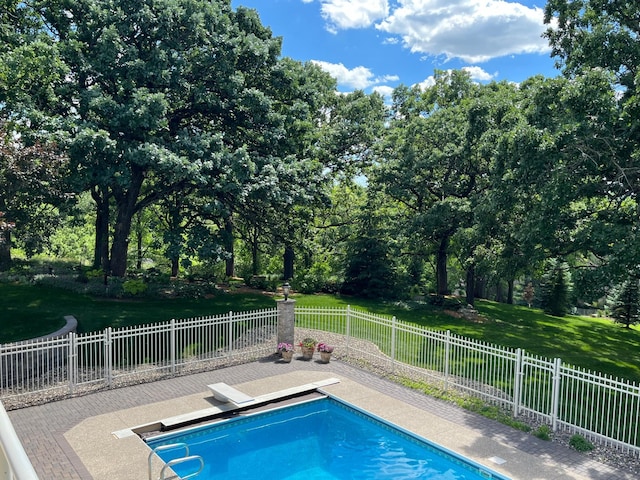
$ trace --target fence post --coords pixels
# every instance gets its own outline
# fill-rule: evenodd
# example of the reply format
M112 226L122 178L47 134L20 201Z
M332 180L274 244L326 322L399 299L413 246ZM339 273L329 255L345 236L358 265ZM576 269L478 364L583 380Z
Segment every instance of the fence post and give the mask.
M233 311L229 311L228 332L227 334L228 338L228 355L230 359L232 357L233 341Z
M76 334L73 332L69 332L68 337L68 352L67 367L69 374L69 390L70 394L74 394L77 378L77 371L78 367L77 362L77 349Z
M395 371L396 351L396 336L397 320L395 316L393 316L392 319L391 330L392 328L391 335L391 350L390 354L391 358L391 371L392 375Z
M113 367L112 348L112 328L108 326L105 330L104 345L105 369L105 379L108 387L111 387L112 383L112 371Z
M561 377L560 376L561 362L561 358L555 358L554 363L553 380L552 387L552 409L551 413L552 427L552 431L557 431L557 423L559 408L560 382Z
M519 413L521 401L521 394L523 375L524 375L523 368L523 356L522 349L518 348L516 351L516 358L514 368L514 373L513 406L513 418L517 417Z
M294 344L295 317L295 300L289 299L284 300L277 300L277 344L285 343Z
M176 369L176 364L177 354L176 347L177 349L176 340L176 334L175 319L172 318L170 322L170 353L171 373L175 375Z
M348 358L349 354L350 339L351 333L350 334L351 329L351 310L350 305L347 305L346 310L346 316L345 337L346 335L345 344L346 355Z
M445 333L445 363L444 367L445 385L445 390L448 390L449 377L450 373L450 361L451 339L451 333L449 329Z

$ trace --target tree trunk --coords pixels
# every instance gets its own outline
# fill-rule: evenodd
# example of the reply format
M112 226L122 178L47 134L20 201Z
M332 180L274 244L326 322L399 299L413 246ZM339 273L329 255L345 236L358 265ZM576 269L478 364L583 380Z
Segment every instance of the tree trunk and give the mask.
M475 266L476 265L472 264L467 267L466 274L466 303L473 306L475 297L474 295L475 291Z
M11 254L11 234L9 230L4 231L0 232L0 271L5 271L11 268L12 261Z
M230 278L235 276L235 260L234 237L234 227L233 218L234 217L230 216L225 219L224 228L225 226L225 243L226 241L225 249L229 255L225 262L225 275Z
M103 192L102 194L96 189L92 189L91 194L96 206L95 235L93 269L101 269L105 272L109 272L109 206L108 195Z
M142 270L143 246L143 238L141 225L139 219L136 231L137 248L136 251L137 255L136 256L136 266L137 270Z
M496 302L500 303L504 303L503 285L501 280L499 278L496 283L496 296L495 298Z
M257 226L253 231L251 242L252 266L252 271L253 275L258 275L260 270L259 269L259 246L258 242L259 232Z
M436 263L436 269L437 291L438 295L446 295L449 293L448 288L447 259L448 251L449 237L447 236L442 239L438 247Z
M294 251L292 245L286 245L285 247L283 261L284 259L284 267L283 271L284 275L284 281L289 280L293 278L294 272Z
M121 195L115 196L116 202L117 213L110 259L111 274L118 277L125 277L127 269L129 238L131 231L133 217L137 210L136 206L140 191L143 179L143 175L141 170L133 170L132 177L129 189Z
M514 279L509 279L508 282L507 302L507 303L512 305L513 304L514 290Z
M476 275L474 289L474 294L475 298L486 298L486 278L483 276L477 277Z
M178 276L179 270L179 259L177 258L171 258L171 277L175 278Z

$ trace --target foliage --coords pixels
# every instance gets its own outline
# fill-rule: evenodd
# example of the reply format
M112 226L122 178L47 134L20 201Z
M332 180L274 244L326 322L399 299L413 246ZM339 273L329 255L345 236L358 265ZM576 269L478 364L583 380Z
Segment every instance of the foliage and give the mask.
M580 145L580 154L585 160L585 164L598 167L605 198L615 198L614 202L602 201L610 206L610 214L602 216L599 223L606 225L606 232L592 232L589 238L603 245L608 245L598 240L616 239L608 244L610 249L608 258L601 256L621 274L634 268L640 263L637 231L640 220L635 209L640 188L640 178L637 163L640 158L640 138L638 134L640 106L638 91L640 85L637 67L640 63L640 25L637 20L639 10L637 2L589 0L549 0L545 8L545 20L550 26L546 33L558 66L562 67L566 77L573 78L606 74L616 91L616 105L613 118L607 120L608 126L593 135L588 149L585 144ZM588 95L583 91L583 110L589 113L591 119L600 121L603 103L601 95ZM632 204L632 210L627 211L625 204Z
M42 252L60 223L60 212L58 207L62 207L71 196L66 184L69 174L67 168L68 160L59 146L55 143L38 141L28 145L23 139L13 138L8 124L0 120L0 210L3 214L0 248L0 269L10 268L12 240L14 238L29 256Z
M124 293L134 296L144 293L148 288L143 279L128 279L123 282L122 286Z
M548 425L544 424L542 425L541 425L532 432L532 434L538 438L546 441L551 440L551 429Z
M311 350L315 349L317 342L316 340L310 337L305 337L299 344L300 347Z
M299 271L292 282L292 287L297 291L301 293L308 294L322 292L329 293L333 293L337 287L332 285L331 278L332 273L329 264L325 262L316 262L307 270Z
M535 297L535 290L533 286L532 282L528 282L524 289L523 290L522 297L529 307L530 308L531 308L533 301Z
M623 325L627 328L640 322L640 288L639 284L640 280L637 277L633 276L626 280L623 284L619 285L610 292L610 314L614 321Z
M570 287L570 278L567 264L561 260L553 259L548 262L547 269L542 280L541 289L541 302L543 310L550 315L559 316L564 316L568 311Z
M343 283L340 290L342 294L353 295L368 298L394 298L398 296L398 280L395 269L395 259L393 255L391 235L389 225L385 225L385 213L383 207L374 211L374 206L380 200L373 198L366 207L362 207L353 233L346 245L346 263Z
M569 441L569 445L573 448L579 452L586 452L590 451L594 449L594 445L589 441L581 435L577 434L572 435Z

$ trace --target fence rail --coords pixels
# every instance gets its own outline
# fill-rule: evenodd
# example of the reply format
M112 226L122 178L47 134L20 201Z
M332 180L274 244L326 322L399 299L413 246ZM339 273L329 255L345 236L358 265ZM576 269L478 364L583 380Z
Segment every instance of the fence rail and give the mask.
M514 417L526 416L549 424L554 431L562 430L581 434L593 441L640 455L640 389L637 384L566 365L559 359L547 359L535 356L521 349L511 349L459 336L448 332L428 330L389 316L374 314L351 308L295 307L295 329L331 332L337 340L337 352L346 360L396 376L432 383L436 382L446 389L454 388L510 411ZM83 334L71 333L64 337L0 345L0 399L18 401L33 393L45 394L51 398L75 393L79 390L120 386L128 382L158 378L253 360L273 353L277 340L278 312L276 308L249 312L232 312L217 316L187 319L134 327L108 328L103 332Z

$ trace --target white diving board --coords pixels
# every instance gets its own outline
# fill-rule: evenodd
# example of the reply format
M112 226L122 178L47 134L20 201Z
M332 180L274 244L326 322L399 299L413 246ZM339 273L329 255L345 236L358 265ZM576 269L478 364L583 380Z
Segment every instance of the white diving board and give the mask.
M228 403L230 402L239 405L254 401L254 398L248 395L225 383L221 382L218 383L207 385L208 388L213 394L216 399L224 403Z

